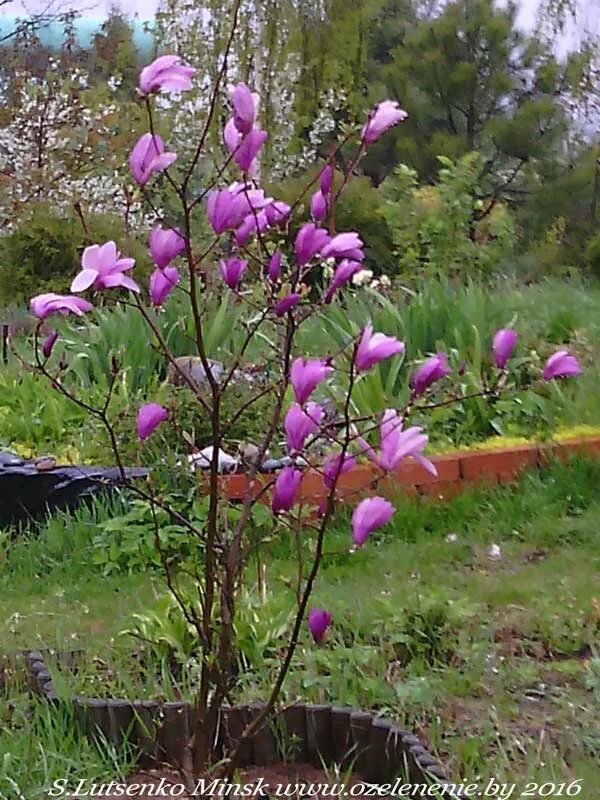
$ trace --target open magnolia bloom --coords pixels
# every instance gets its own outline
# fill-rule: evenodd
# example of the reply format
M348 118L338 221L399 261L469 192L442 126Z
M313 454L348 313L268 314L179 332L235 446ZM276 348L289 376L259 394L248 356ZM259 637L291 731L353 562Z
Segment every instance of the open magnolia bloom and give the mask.
M117 287L123 287L135 292L140 292L140 288L136 282L128 276L123 273L133 268L135 264L134 258L121 258L114 241L110 241L101 246L96 244L88 247L84 250L82 258L82 270L74 279L71 286L71 292L81 292L91 287L97 291Z

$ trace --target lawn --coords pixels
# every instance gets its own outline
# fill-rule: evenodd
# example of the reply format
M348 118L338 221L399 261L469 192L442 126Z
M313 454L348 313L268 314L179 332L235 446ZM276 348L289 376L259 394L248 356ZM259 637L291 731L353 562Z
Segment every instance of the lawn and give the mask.
M403 500L392 523L358 552L349 552L347 520L340 518L329 536L325 563L314 602L330 609L334 618L330 639L318 649L305 637L286 688L287 696L381 710L416 731L442 759L454 779L514 781L522 789L527 780L570 781L580 777L585 788L580 797L593 797L600 749L600 536L599 463L580 459L523 477L518 487L472 491L449 503ZM84 648L88 655L87 687L94 686L100 662L104 690L152 692L151 686L134 685L131 653L144 648L140 640L119 634L125 629L155 631L165 590L159 570L132 561L115 571L98 558L99 547L110 548L119 526L102 524L124 510L102 505L71 518L57 517L37 531L26 531L14 540L5 532L0 577L0 652L42 647ZM69 718L51 718L42 706L34 711L34 726L26 722L27 701L19 686L12 681L0 707L4 727L0 734L0 796L42 798L51 778L72 774L105 779L128 768L130 754L105 749L101 754L79 739ZM265 586L244 600L239 629L241 653L238 693L247 699L263 695L280 656L281 628L285 629L297 558L286 533L277 530L263 548Z

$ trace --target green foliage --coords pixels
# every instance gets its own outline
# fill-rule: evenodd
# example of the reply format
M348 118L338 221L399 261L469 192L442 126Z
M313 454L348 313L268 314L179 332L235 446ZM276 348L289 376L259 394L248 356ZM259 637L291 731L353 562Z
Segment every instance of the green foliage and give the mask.
M97 532L93 539L93 562L100 567L104 575L115 573L127 574L151 567L161 568L164 559L180 563L198 553L188 529L180 525L165 512L158 508L152 510L146 502L131 500L129 510L106 521L97 527ZM194 520L193 508L188 511L192 524Z
M88 779L106 783L116 779L123 780L133 767L136 759L130 747L122 745L117 746L101 738L97 744L89 740L75 721L73 704L61 703L57 706L51 705L41 698L31 697L24 691L8 700L0 699L0 711L3 723L0 727L0 750L2 757L0 764L0 797L37 799L47 797L57 780L66 780L71 787L84 777Z
M522 33L515 24L516 6L501 7L490 0L457 0L444 5L438 14L418 21L394 53L394 63L382 70L387 90L401 99L410 116L394 133L397 158L417 169L421 178L430 181L438 170L437 156L441 154L454 160L466 152L479 149L485 156L486 168L482 172L482 192L510 196L515 186L503 169L516 169L518 174L530 161L551 159L558 139L564 130L563 116L555 95L560 82L560 73L548 49L539 41Z
M384 206L384 197L368 177L363 175L354 177L346 186L336 206L335 219L336 229L340 231L347 230L359 231L364 242L369 268L376 274L393 274L397 269L397 261L392 251L393 242L387 225L382 213ZM316 179L319 170L312 168L297 177L290 178L270 189L275 196L283 198L288 202L293 202L310 182ZM304 197L299 213L308 215L311 194L318 186L315 181L314 187ZM334 186L336 190L342 185L342 172L336 171L334 179Z
M480 273L488 275L510 258L515 246L515 231L510 212L505 207L497 206L481 217L484 202L479 199L479 185L483 162L479 153L469 153L455 162L445 157L439 157L441 166L435 186L419 186L416 172L403 165L398 166L382 185L382 191L386 201L381 211L393 238L400 273L411 276L423 273L428 277L440 273L465 278Z
M594 275L599 276L600 274L600 232L597 232L590 238L586 244L584 253L585 263Z
M67 293L74 276L80 269L81 252L89 242L78 218L58 213L41 202L32 206L29 211L9 234L0 238L0 306L15 304L28 304L31 296L46 292ZM86 221L90 238L101 243L112 239L123 245L123 221L117 217L110 215L92 215ZM142 283L149 272L149 260L146 247L134 239L131 254L137 261L136 276Z
M39 206L33 218L24 222L11 233L0 240L0 304L25 304L33 293L52 292L64 292L69 286L78 266L77 244L81 237L77 222L73 219L66 220Z
M464 395L480 390L479 374L492 374L491 338L499 327L515 326L519 332L519 346L511 362L511 380L514 384L512 396L492 399L475 398L440 408L422 418L413 416L414 422L424 423L432 440L445 444L464 444L498 433L509 435L545 435L556 426L598 421L598 417L589 401L589 388L597 378L592 344L599 330L593 309L598 301L597 290L574 282L550 281L527 287L507 285L506 278L487 285L474 280L462 284L445 277L415 282L416 292L408 288L388 296L369 289L345 293L343 304L334 304L313 324L307 325L300 335L299 343L303 351L318 355L341 348L371 319L375 328L404 341L406 345L404 360L396 359L383 362L359 378L353 396L354 408L359 413L379 413L390 407L402 407L408 399L408 379L414 364L431 353L445 350L455 371L451 378ZM562 384L537 382L532 390L518 389L538 378L545 358L561 345L570 346L586 365L581 380ZM339 375L332 391L343 391L344 381ZM455 370L464 362L466 371L460 377Z

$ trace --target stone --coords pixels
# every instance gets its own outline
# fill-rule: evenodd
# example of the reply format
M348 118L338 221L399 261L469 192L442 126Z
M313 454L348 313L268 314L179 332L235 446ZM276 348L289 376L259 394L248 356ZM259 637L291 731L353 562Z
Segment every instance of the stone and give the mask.
M192 472L198 468L203 469L209 469L211 465L213 454L213 447L209 446L198 452L188 455L188 464ZM229 472L235 469L240 463L238 459L230 455L221 449L219 449L218 456L218 472Z
M176 386L183 386L187 384L178 369L200 387L208 383L206 372L200 358L192 356L181 356L174 359L177 365L177 369L173 364L169 364L168 373L168 379L170 383ZM209 359L208 360L211 375L219 382L223 376L224 370L224 366L222 362Z

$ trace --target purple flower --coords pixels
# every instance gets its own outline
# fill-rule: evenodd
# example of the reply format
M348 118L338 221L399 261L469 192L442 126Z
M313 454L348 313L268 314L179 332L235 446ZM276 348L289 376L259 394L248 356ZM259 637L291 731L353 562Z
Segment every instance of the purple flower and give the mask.
M361 136L363 143L368 145L374 142L391 127L406 119L408 115L395 101L386 100L378 104L372 111L367 122L363 128Z
M305 361L299 357L292 364L290 378L296 401L301 404L305 403L317 386L333 372L333 368L325 362L321 360L313 360Z
M265 211L268 221L271 226L284 226L289 219L291 212L291 207L286 203L282 201L273 201L265 207Z
M324 638L328 628L332 620L332 615L327 610L319 608L312 608L308 615L308 625L312 636L316 644L321 644Z
M161 137L157 134L146 133L138 140L129 157L129 164L131 173L136 182L141 186L145 185L153 174L167 169L177 158L176 152L164 152L164 145Z
M511 356L517 343L518 335L514 329L499 329L496 333L493 339L493 353L496 365L499 369L503 369Z
M149 65L142 69L139 78L139 88L142 95L161 90L174 91L186 91L192 88L191 79L196 72L193 67L182 64L180 58L175 55L165 55L158 58Z
M327 199L320 190L312 195L310 207L311 215L315 221L322 221L325 217L327 213Z
M240 182L234 182L229 186L229 191L241 197L246 204L247 209L246 213L249 213L252 209L259 210L264 208L273 202L273 198L265 196L264 190L259 188L252 188L251 184Z
M240 226L246 217L254 211L258 211L272 201L265 197L263 191L245 188L239 184L229 189L214 190L208 194L207 211L208 219L216 234L220 234L227 230L231 230Z
M168 412L166 408L156 402L151 402L141 406L138 412L137 421L137 434L140 440L144 440L150 436L160 423L168 419Z
M364 244L356 232L348 232L337 235L330 240L322 250L321 254L323 258L327 258L331 257L338 258L347 258L359 261L364 260L364 254L362 249Z
M231 96L234 114L234 123L237 129L240 133L245 135L251 132L254 125L257 110L258 100L258 96L250 91L246 83L240 82L232 89Z
M421 427L413 426L403 431L403 422L395 410L389 409L384 412L380 428L380 454L378 455L362 437L356 437L356 441L368 458L386 471L395 469L404 458L411 457L418 461L425 469L433 475L437 475L437 470L434 464L421 453L428 441L428 436L424 434Z
M300 229L295 240L295 252L297 261L300 265L304 265L315 255L323 250L330 240L328 232L323 228L318 228L312 223L305 223Z
M54 330L45 338L42 347L42 352L45 358L49 358L52 352L54 346L59 336L58 332Z
M245 215L245 208L241 208L237 194L230 192L228 189L212 190L208 195L207 208L207 215L210 223L215 233L219 235L228 229L232 229L240 225Z
M233 154L239 146L242 136L235 125L234 119L230 118L224 127L223 136L225 145L231 154Z
M321 172L319 179L319 184L321 192L326 198L329 195L332 187L334 173L331 164L327 164Z
M319 404L312 402L306 403L306 409L297 403L293 403L289 408L284 419L284 429L286 434L288 450L291 452L301 450L307 437L317 431L320 425L324 415L324 410Z
M275 483L275 489L272 501L272 509L274 513L290 510L294 504L296 495L302 478L302 471L291 467L285 467L279 474Z
M330 303L336 291L353 277L353 275L362 269L361 262L345 259L338 265L332 281L325 295L324 300L325 303Z
M236 228L235 233L235 240L237 245L241 247L245 245L248 239L252 233L257 231L263 234L268 228L268 221L264 211L253 212L247 215L244 219L240 227Z
M151 232L149 240L149 245L151 254L156 266L162 269L169 265L171 261L179 255L185 248L185 239L178 228L169 228L167 229L156 226Z
M352 456L348 454L339 454L329 454L325 459L323 463L323 475L325 486L330 489L333 487L335 479L352 469L356 466L356 459Z
M394 337L387 336L381 333L373 333L373 326L369 322L365 327L356 352L355 364L358 371L361 372L367 370L380 361L396 354L403 354L405 349L405 345Z
M269 134L265 131L259 130L254 130L244 136L240 144L233 154L234 161L243 172L248 172L251 168L253 162L260 149L267 139Z
M410 378L410 385L413 391L414 396L418 396L422 394L435 382L447 376L451 371L447 361L447 356L443 351L429 358L418 367L413 373Z
M93 308L92 304L82 298L71 295L61 295L53 293L46 293L35 296L31 298L30 305L32 312L38 319L42 320L54 313L60 313L64 315L71 313L81 316Z
M356 507L352 516L352 523L353 541L356 546L362 546L371 532L388 523L395 511L394 506L382 497L377 496L363 499Z
M582 370L575 356L571 355L565 348L555 353L548 358L544 367L543 374L543 379L547 381L561 377L570 377L580 375Z
M276 316L282 316L296 306L300 301L302 297L300 293L294 292L295 293L290 293L276 303L274 309Z
M150 288L149 286L151 301L154 306L161 306L174 287L180 279L180 274L176 267L167 267L161 270L157 268L152 274L150 280Z
M271 281L274 282L278 281L281 271L282 254L280 250L276 250L271 257L269 261L268 268L268 276Z
M96 291L120 286L136 292L140 291L138 284L128 276L124 275L125 271L131 269L135 264L135 258L121 258L114 241L110 241L100 246L96 244L88 247L84 250L81 263L83 268L74 279L71 285L71 292L81 292L91 287Z
M227 260L220 260L220 270L225 283L230 289L235 290L238 288L243 274L247 268L248 264L248 260L244 260L234 257Z

